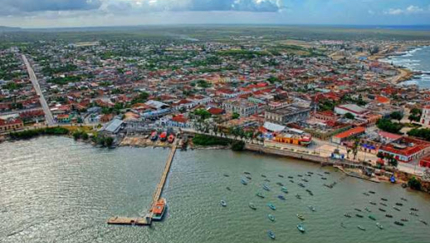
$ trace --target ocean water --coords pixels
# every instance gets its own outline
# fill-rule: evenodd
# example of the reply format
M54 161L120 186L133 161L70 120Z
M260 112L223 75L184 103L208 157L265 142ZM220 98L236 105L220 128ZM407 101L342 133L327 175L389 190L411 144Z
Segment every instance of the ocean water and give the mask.
M231 151L209 150L177 151L163 196L167 199L169 207L164 220L149 227L114 226L105 224L110 216L139 216L145 213L168 156L168 149L136 148L123 147L112 150L98 148L63 137L42 137L34 140L0 144L0 242L161 242L197 243L205 242L216 243L223 242L236 243L271 242L266 232L272 229L278 242L328 242L332 243L355 242L382 242L387 243L430 242L429 227L419 222L420 217L430 223L430 195L402 189L399 185L378 184L344 176L342 173L307 162L252 153L236 153ZM298 223L297 212L305 217L303 223L307 231L303 234L296 229ZM239 180L244 177L243 171L250 171L252 179L245 187ZM386 228L380 231L375 222L367 217L370 213ZM410 220L403 227L394 225L394 221L403 218ZM419 208L419 217L409 215L410 207ZM289 189L289 194L283 194L277 182L283 183ZM304 189L298 186L300 181L315 194L311 197ZM391 208L397 202L404 203L399 213ZM355 217L355 207L362 210L363 218ZM332 189L322 186L335 181L337 185ZM276 206L276 212L266 207L269 201ZM266 196L263 200L254 195L260 191ZM248 206L249 202L255 203L257 210L251 210ZM273 223L267 217L269 213L277 218ZM375 191L375 195L365 196L362 192ZM380 205L382 197L387 198L386 206ZM227 207L220 207L220 200L226 200ZM263 183L270 187L271 191L262 190ZM317 211L312 213L307 205L315 206ZM348 219L343 216L347 211L354 216ZM285 195L286 201L278 200L277 195ZM315 172L312 176L304 176L308 171ZM290 182L287 176L294 176L294 183ZM387 212L394 216L390 219L384 216ZM359 230L358 225L365 227L367 232ZM302 200L296 199L295 194L301 194ZM369 201L378 202L377 206L370 205ZM271 182L264 182L263 173ZM301 181L300 174L310 182ZM400 201L401 197L408 198L407 202ZM318 174L327 176L326 182ZM384 208L388 211L384 213L377 208ZM372 212L363 211L367 206Z
M381 60L382 61L405 67L413 71L417 71L426 72L426 73L412 79L408 81L402 83L402 85L417 85L421 88L426 89L430 88L430 46L426 46L428 47L423 47L414 49L408 52L404 55L400 56L391 57Z

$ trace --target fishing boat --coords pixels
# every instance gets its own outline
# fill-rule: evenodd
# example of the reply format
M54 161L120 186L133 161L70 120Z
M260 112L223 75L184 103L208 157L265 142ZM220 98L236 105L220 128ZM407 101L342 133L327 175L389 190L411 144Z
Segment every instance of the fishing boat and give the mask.
M291 176L288 176L289 179L293 179L295 177Z
M373 191L369 191L369 193L374 194L376 193Z
M403 204L401 203L396 203L397 206L403 206Z
M307 189L306 190L312 197L314 195L311 190Z
M376 203L371 201L369 203L373 205L376 205Z
M227 205L226 201L222 200L221 200L220 204L221 202L221 206L226 207Z
M408 222L408 219L404 218L402 218L401 221L404 222Z
M323 173L325 174L329 174L331 173L327 171L325 172Z
M292 183L296 183L292 180L288 180Z
M378 209L382 212L386 212L386 210L381 208Z
M401 200L406 201L407 201L407 199L402 197Z
M305 233L305 229L302 224L298 224L300 225L297 225L297 228L300 232Z
M168 143L173 143L175 139L175 136L172 134L171 133L168 137Z
M370 218L368 219L375 220L377 219L372 215L367 216Z
M274 233L273 232L269 230L268 232L268 236L272 239L274 240L276 238Z
M425 221L421 219L419 221L425 225L427 225L429 224Z
M404 223L397 221L396 221L393 223L400 226L404 226Z
M363 231L366 231L366 229L360 225L358 225L357 228Z
M267 205L270 209L275 210L276 210L275 204L274 206L272 203L268 203Z
M365 192L364 191L363 195L368 196L370 196L370 194L369 194Z
M244 176L249 180L252 180L252 177L248 176Z
M299 177L303 177L304 176L300 174L296 175Z
M388 218L393 218L393 216L389 214L384 215Z
M321 177L322 180L327 180L327 178L325 177Z
M378 221L376 224L378 228L382 230L383 228L383 227Z
M167 139L167 132L162 132L160 136L160 141L165 142Z
M246 171L244 171L244 174L249 175L251 175L251 173Z
M282 187L281 190L282 192L287 193L288 193L288 189L286 187Z
M371 212L371 210L366 207L365 209L367 212Z
M384 203L381 203L379 204L386 207L388 205Z
M297 218L299 218L301 220L305 220L304 216L299 214L296 214Z
M286 200L286 198L284 196L280 195L278 195L278 198L281 200Z
M166 211L167 207L167 202L165 198L161 198L152 208L152 220L157 221L162 220L163 217Z
M267 191L270 191L270 189L267 185L263 185L263 189Z
M394 206L393 205L393 209L395 209L397 211L401 211L398 207Z
M248 183L245 179L241 179L241 182L243 185L247 185Z
M269 221L270 219L273 223L275 220L275 216L274 216L270 214L268 214Z
M276 183L276 184L282 187L283 185L284 187L283 183L279 182Z
M301 183L298 184L298 185L303 188L305 188L305 185Z
M364 216L360 214L356 214L357 217L361 218L365 217Z
M231 191L231 188L230 187L226 187L227 190L230 191Z
M229 175L228 174L224 174L224 177L229 177Z
M315 173L311 172L306 172L309 174L313 175Z
M382 201L387 201L389 200L385 198L381 198Z
M257 209L255 205L253 203L249 203L249 207L254 210L256 210Z
M278 177L283 178L284 178L284 176L280 174L279 173Z
M261 177L266 178L266 175L262 174Z
M268 179L263 180L266 182L270 182L270 180Z
M301 196L298 194L296 194L296 198L299 199L301 199Z
M316 210L316 208L314 206L308 205L308 208L313 212L317 211Z
M154 132L152 132L150 137L151 141L156 141L158 138L158 134L155 130Z
M343 215L346 217L349 218L353 217L350 215L352 214L347 213Z
M306 179L302 179L302 181L306 182L310 182Z
M412 211L418 212L419 210L416 208L411 208Z
M357 211L359 212L362 212L362 210L358 208L353 209Z
M255 195L261 198L265 198L265 196L261 193L259 192Z
M418 214L414 212L410 212L410 215L417 216L418 216Z

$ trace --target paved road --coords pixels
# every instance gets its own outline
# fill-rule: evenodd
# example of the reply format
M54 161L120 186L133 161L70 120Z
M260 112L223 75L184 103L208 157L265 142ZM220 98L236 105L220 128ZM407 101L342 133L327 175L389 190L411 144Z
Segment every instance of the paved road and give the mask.
M42 92L36 76L32 68L25 55L22 55L22 58L27 68L28 73L31 81L37 94L39 97L40 103L44 111L46 119L46 123L49 125L54 125L55 123L53 116L46 101Z

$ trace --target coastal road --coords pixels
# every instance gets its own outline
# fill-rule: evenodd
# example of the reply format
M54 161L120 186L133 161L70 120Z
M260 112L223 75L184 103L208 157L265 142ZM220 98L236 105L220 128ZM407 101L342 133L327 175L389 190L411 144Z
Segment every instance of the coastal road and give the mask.
M25 55L22 55L22 58L27 68L28 73L31 81L36 92L39 97L40 103L44 111L46 119L46 123L50 126L55 124L55 122L52 114L46 101L42 92L38 81L33 69L32 68Z

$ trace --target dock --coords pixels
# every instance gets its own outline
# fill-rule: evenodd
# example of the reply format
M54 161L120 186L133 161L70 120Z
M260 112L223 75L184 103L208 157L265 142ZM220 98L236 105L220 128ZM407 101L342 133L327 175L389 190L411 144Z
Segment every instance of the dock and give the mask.
M171 167L177 148L177 143L175 142L172 146L171 150L169 155L164 169L160 180L153 195L152 201L148 212L145 217L112 217L108 219L107 223L114 225L129 225L144 226L148 226L152 224L152 208L160 199Z

